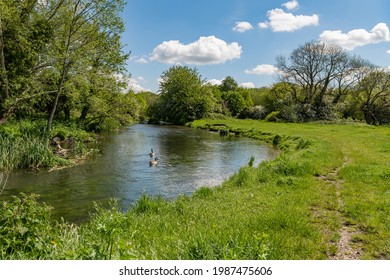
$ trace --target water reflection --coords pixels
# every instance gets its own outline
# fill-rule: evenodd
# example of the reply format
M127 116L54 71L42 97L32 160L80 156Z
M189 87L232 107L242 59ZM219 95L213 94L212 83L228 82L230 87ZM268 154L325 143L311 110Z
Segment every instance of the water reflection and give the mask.
M180 194L189 194L201 186L214 186L219 184L230 176L242 166L248 163L251 156L255 156L255 165L275 155L274 150L254 140L234 137L222 138L217 134L183 127L167 126L155 126L138 124L130 127L122 133L105 138L99 145L104 154L89 160L79 166L52 172L28 173L20 172L12 175L1 199L24 192L29 193L37 193L41 195L41 200L54 207L54 215L75 222L85 219L92 209L93 201L105 203L112 197L118 199L123 209L130 207L139 197L143 193L154 195L160 194L167 198L173 198ZM151 147L159 159L158 166L149 166Z

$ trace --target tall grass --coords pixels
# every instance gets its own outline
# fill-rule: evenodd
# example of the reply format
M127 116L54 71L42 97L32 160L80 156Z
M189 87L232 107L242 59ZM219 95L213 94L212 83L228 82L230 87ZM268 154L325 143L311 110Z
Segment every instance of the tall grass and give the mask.
M51 145L50 140L56 137L62 140L71 140L72 144L71 148L72 156L85 154L87 151L84 142L92 140L95 136L73 126L66 126L63 124L55 124L52 131L50 133L46 131L44 120L31 121L27 120L23 120L18 122L10 123L0 126L0 170L7 172L17 169L21 169L38 170L36 169L51 167L55 165L66 165L71 163L71 162L57 155L53 146Z
M58 158L54 156L53 152L48 145L48 138L44 135L40 136L24 135L16 138L12 138L0 135L0 165L3 170L11 171L17 169L38 169L42 167L48 167L53 165L58 162Z

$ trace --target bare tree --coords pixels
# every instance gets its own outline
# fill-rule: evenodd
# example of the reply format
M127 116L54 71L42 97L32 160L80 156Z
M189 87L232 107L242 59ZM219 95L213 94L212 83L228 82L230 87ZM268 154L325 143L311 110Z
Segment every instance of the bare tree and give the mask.
M276 58L278 67L280 71L279 78L280 82L286 82L293 85L298 85L298 92L296 87L291 87L293 90L292 95L297 103L301 104L305 114L309 115L309 110L313 110L316 112L327 105L326 96L333 92L333 87L336 82L340 85L339 90L346 89L341 85L346 85L346 79L350 74L350 69L352 68L351 57L341 47L330 45L316 41L311 41L299 47L292 52L288 58L284 56L279 56ZM338 90L338 95L342 92Z

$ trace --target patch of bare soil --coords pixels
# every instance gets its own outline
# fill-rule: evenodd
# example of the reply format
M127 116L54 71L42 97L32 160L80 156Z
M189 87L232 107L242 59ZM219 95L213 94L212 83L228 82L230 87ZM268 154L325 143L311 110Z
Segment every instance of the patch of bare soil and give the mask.
M359 233L358 228L354 225L349 224L341 210L343 208L344 202L341 194L341 190L343 185L343 181L339 177L339 171L346 166L349 162L347 158L345 158L343 164L339 167L335 169L331 172L325 175L319 177L319 181L320 180L326 183L334 186L336 190L337 204L338 204L337 209L336 215L341 225L338 234L340 237L337 243L337 249L335 254L329 257L330 259L337 260L357 260L361 258L362 252L361 248L359 248L358 244L352 242L352 237Z

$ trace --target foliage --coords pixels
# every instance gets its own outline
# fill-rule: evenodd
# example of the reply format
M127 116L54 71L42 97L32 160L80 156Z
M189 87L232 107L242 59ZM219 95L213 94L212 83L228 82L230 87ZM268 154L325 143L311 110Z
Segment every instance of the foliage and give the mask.
M150 114L149 113L149 108L153 108L154 104L156 103L158 99L158 95L154 93L150 92L141 92L134 95L140 107L139 112L139 119L141 120L148 119Z
M7 171L9 172L19 168L36 170L40 168L49 167L62 162L61 158L55 156L48 146L47 143L47 139L45 135L41 136L33 135L25 135L16 138L0 135L0 162L1 170Z
M283 117L287 120L299 121L314 120L331 120L336 119L338 115L335 111L337 107L356 86L361 78L365 76L362 70L368 67L373 67L370 63L358 57L351 56L339 47L328 45L322 42L315 41L311 41L293 50L289 57L281 56L277 56L277 66L280 71L279 80L284 83L284 88L279 87L278 91L284 91L282 98L274 98L273 106L278 106L282 105L283 108L277 108L282 112L289 108L288 103L292 105L294 110Z
M219 87L220 91L223 92L236 91L238 89L238 85L236 81L231 76L227 76L227 77L223 79L221 85Z
M52 230L52 224L49 207L43 204L38 204L36 195L29 196L22 194L20 198L14 196L12 202L3 202L0 211L0 259L7 258L7 255L14 255L15 257L19 255L30 255L39 258L44 256L49 251L49 247L53 246L52 242L55 234Z
M47 131L44 119L31 121L26 119L19 121L11 121L4 125L0 125L0 171L5 171L10 172L19 169L37 170L41 168L45 168L52 167L56 165L68 165L72 163L55 153L55 148L49 139L59 138L60 141L66 142L71 150L70 157L78 157L82 156L88 152L83 143L92 141L97 137L93 133L89 133L77 127L75 123L66 125L59 123L55 123L53 128L49 134Z
M280 114L280 112L278 111L274 111L272 112L265 117L264 120L267 121L275 122L279 120L278 117Z
M43 117L47 118L47 127L50 131L54 118L68 121L79 118L80 123L84 123L88 129L99 130L130 123L132 119L138 117L138 105L133 98L123 96L122 92L123 82L118 78L124 75L124 64L128 56L124 51L119 37L125 28L120 13L125 5L123 0L104 1L78 0L24 1L9 1L1 0L0 35L0 119L6 120L10 118Z
M390 73L382 69L378 69L373 67L368 67L363 70L365 73L359 81L356 92L356 97L360 102L360 108L364 116L366 123L371 124L380 124L389 123L390 119Z
M244 98L236 91L229 91L223 93L222 98L226 104L226 106L229 111L232 115L233 116L237 116L240 112L246 108L246 104Z
M264 106L258 105L259 106L249 107L248 107L242 110L238 116L239 118L244 119L248 118L253 119L264 119L265 117L266 110Z
M214 107L214 99L208 87L203 85L203 82L200 75L197 70L182 66L173 66L162 74L160 85L160 97L156 105L152 107L153 111L152 111L154 119L158 119L179 124L184 124L189 121L202 118L212 111Z

